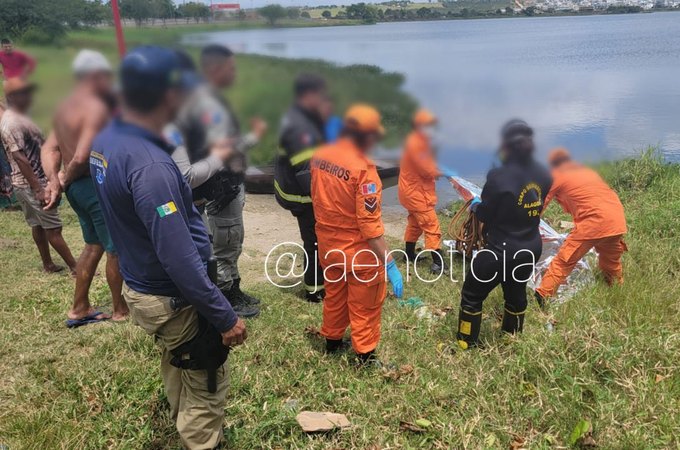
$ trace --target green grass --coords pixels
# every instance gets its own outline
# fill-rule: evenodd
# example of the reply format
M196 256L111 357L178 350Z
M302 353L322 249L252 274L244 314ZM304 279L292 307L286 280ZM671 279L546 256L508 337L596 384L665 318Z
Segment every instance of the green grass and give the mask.
M411 366L414 370L399 377L355 369L349 357L323 356L319 339L304 333L307 327L320 327L321 306L305 304L292 292L282 292L262 281L262 273L252 274L245 283L249 291L262 297L265 306L259 319L249 321L249 343L231 354L231 386L225 425L229 448L248 449L508 448L521 437L525 447L535 449L568 447L571 432L583 418L592 423L594 438L602 449L676 448L680 445L679 307L680 171L678 165L664 165L649 152L639 158L606 164L599 169L619 192L627 210L630 232L626 239L630 250L624 257L626 285L609 289L601 281L590 285L566 303L543 315L532 303L523 336L511 339L500 336L501 294L495 291L485 305L482 335L487 349L461 353L453 346L455 311L431 322L418 319L411 309L398 307L394 299L386 299L380 357L399 366ZM166 410L159 372L159 353L150 337L131 324L105 324L68 332L62 323L71 299L73 284L67 276L41 274L37 253L19 212L4 212L0 214L0 293L0 442L12 449L174 449L180 446ZM353 427L339 432L309 436L300 431L293 417L299 409L347 413ZM458 308L460 285L441 280L433 284L406 283L406 297L419 296L432 308ZM78 250L81 240L76 219L70 208L62 207L66 240ZM420 417L433 422L422 434L400 429L400 421L414 423ZM101 274L93 286L93 298L105 304L109 296ZM562 216L553 206L547 215L554 221ZM545 323L556 319L555 332L547 332ZM285 406L296 399L297 409Z
M251 117L261 116L269 123L270 129L265 138L250 154L251 163L260 164L271 162L276 153L278 126L282 114L292 102L292 84L296 75L302 72L314 72L323 75L328 81L331 95L336 103L336 110L340 115L349 104L358 101L368 102L377 106L383 114L388 134L386 143L390 145L398 142L408 129L411 115L415 107L415 101L401 89L404 80L402 74L386 73L374 66L358 65L340 67L331 63L317 60L297 60L251 55L237 55L238 77L237 83L227 94L241 118L243 127L247 128ZM31 115L46 132L51 126L51 117L56 105L68 92L72 85L70 64L80 48L93 48L102 51L114 62L118 61L112 29L103 29L72 33L60 46L48 47L27 46L22 48L37 57L38 67L33 79L41 86ZM189 32L218 31L225 27L221 25L194 25L163 28L159 27L133 28L126 29L126 39L130 48L140 44L177 45L182 34ZM190 50L197 57L198 49Z

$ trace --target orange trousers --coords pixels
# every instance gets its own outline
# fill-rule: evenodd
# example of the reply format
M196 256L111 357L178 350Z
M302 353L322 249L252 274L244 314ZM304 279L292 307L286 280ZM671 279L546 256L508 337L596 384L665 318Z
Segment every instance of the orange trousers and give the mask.
M425 249L430 250L439 250L441 247L441 242L442 234L438 218L434 209L430 209L425 211L408 211L407 225L404 236L404 242L416 242L424 232L425 235Z
M563 284L580 259L584 257L593 247L599 255L598 264L608 283L623 283L622 254L628 249L621 235L608 237L588 240L579 240L568 237L563 244L547 270L537 291L544 298L554 296L559 286Z
M353 350L358 353L368 353L376 348L380 339L381 327L381 314L386 292L386 284L384 271L380 271L373 281L366 283L354 277L352 273L347 273L345 280L335 281L343 277L343 270L330 268L325 273L324 285L326 293L323 303L323 320L321 333L324 337L335 340L342 339L346 331L347 327L351 327L351 338ZM360 275L359 278L364 279L372 278L373 273L364 277Z

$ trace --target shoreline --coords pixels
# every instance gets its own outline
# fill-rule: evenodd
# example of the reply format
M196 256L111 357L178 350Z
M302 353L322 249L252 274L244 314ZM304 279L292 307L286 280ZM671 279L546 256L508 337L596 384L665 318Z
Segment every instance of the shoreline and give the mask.
M397 23L420 23L467 20L551 18L632 15L639 14L680 13L679 9L666 9L644 10L637 12L570 12L548 13L543 12L531 15L518 13L508 14L488 14L469 16L447 16L435 18L426 18L395 20L381 20L367 21L360 19L337 19L333 18L325 20L314 19L282 20L279 24L272 26L261 20L252 20L240 21L233 19L202 23L160 23L160 19L156 19L158 23L135 26L125 25L124 29L128 44L138 43L139 36L149 31L168 31L167 35L157 43L176 43L181 42L184 35L238 31L312 28L343 27ZM86 39L95 37L95 42L99 41L96 35L100 32L113 32L113 26L106 24L87 29L69 32L66 41L78 42L81 38ZM174 33L180 29L182 33Z

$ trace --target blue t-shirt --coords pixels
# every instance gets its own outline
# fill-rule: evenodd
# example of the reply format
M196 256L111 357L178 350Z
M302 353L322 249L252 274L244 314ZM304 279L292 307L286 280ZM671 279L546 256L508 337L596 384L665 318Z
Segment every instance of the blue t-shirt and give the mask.
M210 241L204 224L193 204L191 190L169 154L173 150L162 138L143 128L115 119L94 140L90 160L90 170L106 223L118 253L121 273L129 288L142 293L167 296L182 296L221 332L231 329L237 321L237 317L222 293L209 279L206 264L211 254Z

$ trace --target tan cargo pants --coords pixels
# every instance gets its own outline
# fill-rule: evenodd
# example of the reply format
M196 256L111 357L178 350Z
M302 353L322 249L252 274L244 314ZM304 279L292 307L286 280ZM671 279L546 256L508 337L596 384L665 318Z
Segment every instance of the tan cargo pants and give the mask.
M124 285L123 295L129 307L132 321L151 335L155 336L163 351L161 366L161 373L167 398L170 404L172 418L175 422L183 445L190 450L209 450L218 446L222 441L223 433L224 411L228 386L228 365L227 361L217 372L217 392L212 394L207 391L207 375L205 371L178 369L170 364L172 356L170 351L195 336L198 329L197 313L193 307L186 307L178 311L173 311L170 303L171 297L166 297L139 293Z

